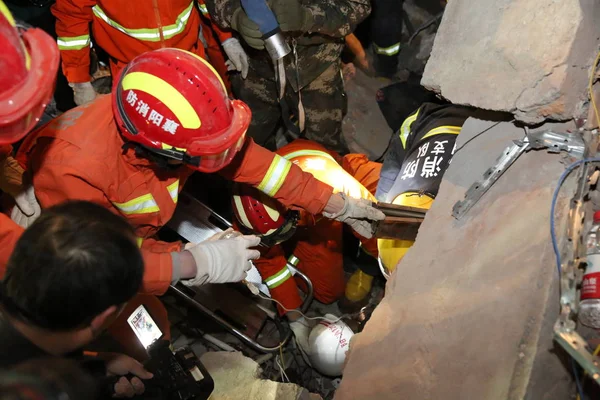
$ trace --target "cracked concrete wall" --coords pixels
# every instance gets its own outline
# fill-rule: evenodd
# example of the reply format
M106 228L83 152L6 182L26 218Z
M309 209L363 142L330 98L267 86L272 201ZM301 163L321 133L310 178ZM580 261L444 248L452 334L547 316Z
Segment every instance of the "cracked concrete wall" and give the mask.
M527 123L538 123L546 119L566 120L580 114L584 103L588 97L586 91L590 68L597 51L600 37L600 2L592 0L454 0L449 1L422 79L422 84L456 104L472 105L479 108L511 112L517 119Z

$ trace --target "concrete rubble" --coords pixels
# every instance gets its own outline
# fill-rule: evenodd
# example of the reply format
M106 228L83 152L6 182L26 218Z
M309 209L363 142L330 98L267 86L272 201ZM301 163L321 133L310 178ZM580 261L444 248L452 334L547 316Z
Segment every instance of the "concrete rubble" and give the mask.
M566 120L577 114L588 97L586 91L591 64L597 52L600 36L600 3L593 0L455 0L449 1L422 79L422 84L456 104L470 105L480 108L513 113L517 119L529 123L539 123L545 119Z
M386 288L386 295L363 331L353 340L344 376L335 398L339 400L466 399L544 399L567 398L574 393L568 365L564 366L552 340L552 326L558 315L558 281L549 232L549 212L552 194L558 178L564 169L560 156L542 151L531 151L521 156L459 222L451 216L453 205L464 197L466 189L478 179L512 141L523 137L523 130L509 123L500 123L483 134L477 135L494 123L469 119L457 141L457 151L441 185L438 196L421 227L416 243L401 262ZM572 125L548 124L539 129L572 130ZM565 207L570 185L566 185L558 204Z
M289 383L282 383L266 380L260 378L260 366L253 360L238 352L208 352L202 355L201 360L215 381L215 388L210 400L322 400L321 396L310 393L305 389L297 385Z

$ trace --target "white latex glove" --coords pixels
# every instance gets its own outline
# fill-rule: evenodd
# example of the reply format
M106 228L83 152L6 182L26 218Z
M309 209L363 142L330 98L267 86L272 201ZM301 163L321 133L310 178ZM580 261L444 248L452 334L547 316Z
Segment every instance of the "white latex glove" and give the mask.
M36 198L33 186L30 185L25 188L25 190L16 195L14 198L16 206L13 209L11 213L11 219L21 227L26 228L32 224L37 219L41 213L41 208Z
M77 106L89 103L95 99L97 95L91 83L92 82L85 82L81 83L70 83L69 86L73 89L74 95L74 101Z
M247 77L249 65L248 57L238 39L234 38L230 38L223 42L222 46L229 59L226 63L229 71L235 70L240 71L243 79Z
M355 199L346 195L343 192L338 194L344 198L344 206L339 212L332 214L324 212L322 214L327 218L336 220L347 224L361 236L368 239L372 237L374 232L373 229L372 222L382 220L385 218L385 214L373 207L372 202L366 199Z
M260 251L250 249L256 246L260 243L260 238L256 236L251 235L213 241L207 240L195 246L189 247L186 251L191 253L195 261L197 270L195 278L181 281L185 286L197 286L209 283L218 283L239 282L246 278L247 272L251 267L250 261L260 257Z
M309 358L306 356L310 355L309 340L310 333L312 329L312 324L307 320L303 316L297 320L290 323L290 327L295 337L296 343L298 347L301 351L306 363L310 365Z
M240 236L242 236L242 233L234 230L233 228L229 228L226 230L218 233L205 240L207 242L217 241L219 240L228 239ZM185 244L184 249L188 250L194 247L198 246L199 243L196 243L190 242Z

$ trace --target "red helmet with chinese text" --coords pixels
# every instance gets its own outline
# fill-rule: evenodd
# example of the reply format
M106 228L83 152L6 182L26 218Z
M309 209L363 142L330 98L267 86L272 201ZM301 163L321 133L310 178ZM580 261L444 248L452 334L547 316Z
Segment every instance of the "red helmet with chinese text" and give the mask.
M113 92L113 105L115 117L125 139L138 144L158 155L181 161L202 172L214 172L227 166L243 145L246 132L251 120L251 112L247 105L241 101L229 99L225 86L219 75L209 63L193 53L178 49L166 48L145 53L132 60L120 75L116 88Z
M59 52L56 44L50 36L40 29L35 28L27 29L19 29L6 5L0 0L0 145L13 143L21 139L36 125L53 94L56 75L59 62Z
M278 201L259 191L259 190L248 185L235 183L233 191L233 208L236 218L240 225L240 230L247 234L254 234L260 236L263 243L268 246L273 246L290 238L294 233L296 229L298 220L298 212L289 210Z

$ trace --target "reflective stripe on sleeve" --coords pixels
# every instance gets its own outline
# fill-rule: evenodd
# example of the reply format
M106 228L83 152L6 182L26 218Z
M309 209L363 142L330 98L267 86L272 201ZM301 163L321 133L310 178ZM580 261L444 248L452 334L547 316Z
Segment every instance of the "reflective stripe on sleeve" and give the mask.
M266 174L263 179L257 187L261 191L271 197L273 197L279 190L283 184L288 174L291 167L291 162L276 154Z
M151 194L147 194L124 203L119 203L113 202L112 204L117 208L123 213L127 215L136 214L143 214L157 212L159 211L159 207Z
M334 158L329 154L325 152L317 150L300 150L284 155L283 157L289 160L293 159L297 157L306 156L320 156L325 157L335 162L336 162Z
M168 190L171 197L174 203L177 203L178 201L179 181L179 179L172 183L173 184L167 186L167 190Z
M90 43L90 35L82 35L75 37L57 37L57 43L59 50L79 50L86 47L89 47Z

